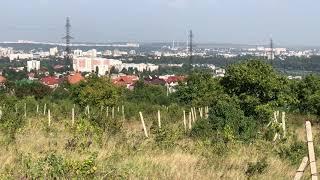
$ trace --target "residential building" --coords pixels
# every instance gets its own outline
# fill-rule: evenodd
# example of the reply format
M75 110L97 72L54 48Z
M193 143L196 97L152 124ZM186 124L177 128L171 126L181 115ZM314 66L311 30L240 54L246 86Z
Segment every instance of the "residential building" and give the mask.
M31 61L27 61L27 71L30 72L32 70L39 70L40 68L40 61L34 60L29 60Z
M117 69L119 69L121 67L122 63L121 61L117 60L102 58L93 58L83 57L73 58L73 69L78 72L96 72L98 69L98 74L103 76L104 75L108 72L110 71L111 67L113 67L113 66Z
M56 56L58 53L58 48L56 47L52 48L50 48L49 51L50 56Z
M50 87L51 88L57 88L59 86L60 80L58 77L54 76L49 76L42 78L40 81L41 83L45 85Z
M67 77L67 79L68 83L74 85L72 84L76 84L80 83L80 82L85 80L85 78L80 74L82 73L73 73L71 74Z

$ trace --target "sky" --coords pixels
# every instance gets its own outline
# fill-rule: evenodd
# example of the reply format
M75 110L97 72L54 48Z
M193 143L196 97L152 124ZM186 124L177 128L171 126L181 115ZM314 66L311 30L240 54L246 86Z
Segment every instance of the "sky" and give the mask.
M0 11L0 41L8 41L25 40L42 41L61 42L64 35L64 26L66 17L70 17L72 26L72 35L76 42L121 42L125 41L134 42L156 42L187 41L188 30L192 29L194 33L194 41L200 43L222 43L245 44L267 44L271 36L277 45L301 45L316 46L320 45L320 0L315 0L1 0Z

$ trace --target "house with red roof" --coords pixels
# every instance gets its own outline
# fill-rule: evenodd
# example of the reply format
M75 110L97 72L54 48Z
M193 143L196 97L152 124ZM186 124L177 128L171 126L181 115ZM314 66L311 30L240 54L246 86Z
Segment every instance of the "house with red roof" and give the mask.
M120 86L122 86L132 90L134 87L135 81L136 83L139 79L139 77L134 75L125 75L127 76L123 76L117 77L112 80L113 84Z
M70 74L67 78L68 83L72 85L80 83L80 82L85 80L85 78L80 74L82 73L72 73L74 74Z
M144 82L145 84L154 85L165 85L166 83L167 82L163 79L156 76L151 77L151 76L144 78Z
M59 85L61 81L58 77L54 76L49 76L42 78L40 81L41 83L45 85L50 87L51 88L57 88Z
M160 76L162 77L159 77L165 81L165 85L167 88L169 93L175 92L175 86L179 85L179 82L183 82L185 79L185 77L183 76L169 75L165 75L167 76Z
M166 83L169 84L174 85L178 85L178 83L184 81L185 79L185 77L183 76L170 76L166 79Z
M0 76L0 84L2 87L5 83L6 82L6 78L4 76Z

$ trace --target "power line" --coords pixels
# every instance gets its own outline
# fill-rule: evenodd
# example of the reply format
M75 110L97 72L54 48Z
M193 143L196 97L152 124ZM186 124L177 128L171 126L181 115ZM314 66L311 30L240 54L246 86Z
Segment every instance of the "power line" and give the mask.
M71 35L71 26L70 19L68 16L66 19L65 29L66 33L65 37L62 38L66 40L66 45L65 52L66 50L65 61L66 65L72 70L73 69L72 67L73 61L72 63L72 58L70 44L72 38L73 40L73 37Z
M66 19L65 31L66 29L66 36L62 38L66 40L66 48L65 50L68 56L71 54L71 50L70 45L71 39L73 39L73 37L71 35L71 26L70 19L68 16Z
M190 63L192 63L193 55L193 36L194 38L193 32L191 29L189 32L189 53Z

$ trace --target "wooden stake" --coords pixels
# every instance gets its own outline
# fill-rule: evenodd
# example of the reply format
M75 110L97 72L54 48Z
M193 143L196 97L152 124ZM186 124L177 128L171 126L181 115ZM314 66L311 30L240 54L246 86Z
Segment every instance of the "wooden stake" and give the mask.
M47 109L46 111L47 104L44 104L44 109L43 114L46 115L46 113Z
M120 112L120 107L118 105L118 112Z
M282 112L282 122L283 134L283 138L287 137L286 136L286 127L285 116L285 112Z
M72 127L74 125L75 119L75 110L76 109L72 108Z
M278 122L277 117L277 111L275 111L274 114L274 122L277 123Z
M195 122L195 118L194 115L193 108L191 108L191 111L190 114L191 112L192 122Z
M39 114L39 105L37 103L36 110L37 114Z
M27 111L26 102L24 105L24 117L27 118Z
M109 106L107 106L107 111L106 109L107 118L109 115Z
M309 160L307 156L305 157L304 157L299 167L296 172L294 179L295 180L300 180L302 177L305 170L308 165L308 160Z
M207 105L206 110L205 114L207 120L209 116L209 107Z
M197 112L195 106L193 109L194 117L195 122L197 119Z
M203 117L203 108L201 108L203 107L199 108L199 112L201 120Z
M122 105L122 112L123 122L125 120L125 116L124 105Z
M115 108L113 106L112 111L112 118L113 120L115 116L113 115L115 115L114 111L115 113Z
M158 110L158 125L160 129L161 127L161 117L160 110Z
M192 112L189 112L189 130L193 129L192 128Z
M186 117L186 113L184 109L183 111L183 120L185 132L187 131L187 126Z
M142 113L140 112L139 111L141 121L144 131L146 137L148 138L148 134L145 124Z
M89 119L90 117L90 106L88 104L87 108L87 112Z
M49 108L48 110L48 126L52 125L51 124L51 113Z
M305 126L306 130L307 142L308 146L309 158L311 170L312 180L316 180L318 179L317 172L316 162L314 148L312 133L312 129L310 121L306 121Z
M2 119L3 112L2 111L2 107L0 110L0 119Z

